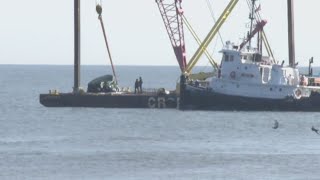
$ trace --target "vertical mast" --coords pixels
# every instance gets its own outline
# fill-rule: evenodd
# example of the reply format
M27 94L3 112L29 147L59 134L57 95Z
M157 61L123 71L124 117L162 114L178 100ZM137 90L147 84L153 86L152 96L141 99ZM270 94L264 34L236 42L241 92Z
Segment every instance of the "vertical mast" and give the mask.
M80 0L74 0L74 83L73 92L76 93L79 91L80 81Z
M249 18L251 21L250 26L250 30L249 35L251 35L253 27L254 13L255 13L254 10L255 12L254 6L255 8L255 1L257 0L252 0L252 7L251 12ZM249 48L251 48L251 38L249 41Z
M287 0L288 16L288 37L289 55L289 66L291 67L295 67L295 47L294 30L294 9L293 0Z

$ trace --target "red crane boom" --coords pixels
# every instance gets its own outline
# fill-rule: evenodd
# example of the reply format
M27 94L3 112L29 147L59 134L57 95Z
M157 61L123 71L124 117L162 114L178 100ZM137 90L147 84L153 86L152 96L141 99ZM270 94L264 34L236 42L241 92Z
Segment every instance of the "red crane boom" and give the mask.
M164 3L165 0L156 0L156 4L157 3L164 23L171 42L174 52L180 67L181 71L184 72L186 68L186 56L184 34L183 25L183 21L181 15L183 12L181 5L182 0L176 0L172 3Z

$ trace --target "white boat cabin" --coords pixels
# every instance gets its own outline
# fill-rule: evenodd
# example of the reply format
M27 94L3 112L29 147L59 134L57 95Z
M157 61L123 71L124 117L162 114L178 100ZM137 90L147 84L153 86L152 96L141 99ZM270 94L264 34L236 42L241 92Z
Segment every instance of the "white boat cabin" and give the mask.
M220 51L223 55L217 78L212 78L210 85L213 91L224 94L249 97L262 98L281 99L290 96L297 98L301 98L301 90L296 92L300 82L298 69L277 64L269 57L263 56L255 49L245 50L239 51L237 46L236 46L229 43Z
M223 54L220 70L219 78L232 80L240 82L259 84L284 85L288 85L295 86L299 85L299 72L297 69L289 67L284 67L273 62L273 60L266 56L261 56L261 54L255 50L243 51L239 51L234 48L225 48L221 51Z

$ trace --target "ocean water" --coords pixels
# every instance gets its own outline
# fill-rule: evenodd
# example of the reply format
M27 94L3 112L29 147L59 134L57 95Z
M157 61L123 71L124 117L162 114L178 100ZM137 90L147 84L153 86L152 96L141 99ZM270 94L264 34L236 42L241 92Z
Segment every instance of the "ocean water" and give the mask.
M260 179L270 180L277 179L286 180L290 179L313 180L320 180L320 136L310 130L311 126L320 127L320 113L284 112L234 112L212 111L181 111L174 109L125 109L83 108L45 108L39 102L39 93L47 93L49 89L58 89L62 92L68 92L72 90L73 80L72 66L33 66L0 65L0 72L0 176L1 180L21 179L42 180L64 180L75 179L96 180L100 179L125 180L165 180L169 179L180 180L251 179L255 180ZM144 79L144 88L162 87L173 90L180 71L177 67L118 66L119 81L122 86L133 86L135 79L140 76ZM85 88L87 83L93 78L110 72L110 67L94 66L83 66L81 84ZM277 130L272 128L276 119L280 123Z

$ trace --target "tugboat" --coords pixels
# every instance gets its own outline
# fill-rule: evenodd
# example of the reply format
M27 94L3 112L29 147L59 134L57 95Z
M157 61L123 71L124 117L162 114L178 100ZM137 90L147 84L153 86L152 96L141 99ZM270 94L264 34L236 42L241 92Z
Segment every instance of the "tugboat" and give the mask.
M186 75L181 75L180 100L180 109L241 110L250 111L254 110L293 111L320 111L320 87L315 83L309 84L308 79L313 81L319 81L319 78L309 77L301 74L297 68L294 58L293 7L293 0L288 0L289 53L290 66L285 66L283 61L280 65L270 56L262 56L262 39L261 41L263 27L267 22L263 20L257 21L255 29L253 27L254 14L256 10L255 5L255 0L252 0L252 9L250 15L251 27L247 37L242 44L238 46L228 41L222 50L220 51L223 55L217 75L213 77L207 82L208 86L202 86L198 83L190 83ZM251 39L258 33L257 48L253 48L251 44ZM250 45L246 46L247 42Z

